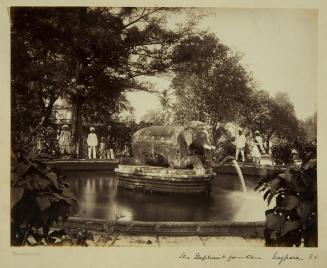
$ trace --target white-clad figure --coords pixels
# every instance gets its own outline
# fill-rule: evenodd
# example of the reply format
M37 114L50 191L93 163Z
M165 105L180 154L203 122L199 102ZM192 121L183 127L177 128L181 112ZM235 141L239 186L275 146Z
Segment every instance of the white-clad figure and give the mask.
M90 128L90 134L89 132L87 140L88 150L88 155L89 159L96 159L96 148L98 144L97 134L96 136L95 132L95 128L93 127Z
M263 140L261 136L260 137L260 133L257 129L255 132L255 136L253 140L252 154L253 158L255 164L260 164L261 160L261 155L264 151L263 144Z
M244 134L242 129L240 128L239 127L238 135L236 137L236 153L235 157L237 161L240 152L241 152L242 160L242 162L245 162L245 153L246 138Z
M70 154L71 150L70 151L71 139L71 133L69 130L69 129L68 125L63 125L62 127L62 131L60 132L59 141L60 150L62 155L66 154L64 153Z

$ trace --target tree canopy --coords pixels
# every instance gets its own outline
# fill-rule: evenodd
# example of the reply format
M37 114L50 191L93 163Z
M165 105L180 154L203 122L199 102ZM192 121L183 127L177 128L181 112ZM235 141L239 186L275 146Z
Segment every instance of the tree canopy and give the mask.
M272 138L283 139L292 143L299 133L299 125L295 114L294 107L286 93L277 93L274 97L269 95L268 91L256 90L251 95L251 101L245 110L243 118L243 124L249 128L253 133L258 129L264 139L265 143L264 147L268 152Z
M151 111L143 118L152 123L173 124L184 124L194 120L204 121L211 125L215 142L219 135L218 125L230 122L243 125L253 131L259 130L264 137L267 149L272 138L280 138L290 141L308 126L314 136L315 118L299 123L295 115L294 108L287 95L281 92L272 98L266 91L258 90L252 75L241 63L242 55L224 44L214 34L197 30L197 20L193 17L174 27L168 23L169 16L183 11L185 9L152 7L135 8L39 7L11 7L11 33L12 42L11 57L12 113L13 131L30 131L49 124L54 104L58 98L63 98L71 104L73 117L72 129L74 145L82 144L82 122L109 124L116 115L123 111L132 109L123 92L136 90L153 91L143 78L149 76L156 76L169 73L172 77L171 88L160 93L161 110Z
M174 61L176 74L172 82L172 88L175 89L177 102L175 111L177 121L182 123L186 121L197 120L205 121L211 124L213 130L217 129L217 125L228 121L238 120L244 108L250 100L249 96L252 90L251 85L251 76L240 63L241 55L233 51L225 45L213 34L207 34L192 36L184 40L174 49Z
M179 12L179 9L154 8L92 8L80 7L66 8L16 7L11 9L12 27L12 93L14 103L13 128L19 127L19 119L26 124L22 125L34 128L40 125L48 125L54 102L60 97L64 97L70 101L73 107L73 132L77 143L79 139L83 114L88 111L92 114L96 105L101 106L100 113L108 118L114 113L120 111L126 107L126 102L122 96L122 92L129 90L148 90L147 85L141 82L137 77L159 74L168 70L171 62L171 49L178 41L186 36L191 32L195 21L188 22L173 29L168 28L166 19L169 12ZM30 109L33 115L31 119L26 113Z

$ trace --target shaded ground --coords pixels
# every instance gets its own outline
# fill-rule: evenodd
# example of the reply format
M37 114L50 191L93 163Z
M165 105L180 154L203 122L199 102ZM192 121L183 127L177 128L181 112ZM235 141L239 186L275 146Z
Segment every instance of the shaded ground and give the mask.
M264 247L264 240L259 238L246 238L234 236L220 236L216 237L196 236L179 236L175 237L169 236L139 236L121 235L117 237L112 237L108 239L104 237L97 233L94 237L94 241L88 240L87 243L90 246L95 246L102 247L106 246L111 247Z

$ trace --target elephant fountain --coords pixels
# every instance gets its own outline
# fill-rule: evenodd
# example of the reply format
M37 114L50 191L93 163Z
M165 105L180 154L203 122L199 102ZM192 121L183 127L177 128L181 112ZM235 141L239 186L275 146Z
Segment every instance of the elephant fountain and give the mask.
M118 187L155 192L176 193L197 193L210 192L211 183L215 175L210 166L211 162L211 152L215 147L211 145L206 125L200 122L194 122L187 126L153 126L144 128L138 131L133 135L131 143L133 156L131 159L126 159L114 170L118 177Z

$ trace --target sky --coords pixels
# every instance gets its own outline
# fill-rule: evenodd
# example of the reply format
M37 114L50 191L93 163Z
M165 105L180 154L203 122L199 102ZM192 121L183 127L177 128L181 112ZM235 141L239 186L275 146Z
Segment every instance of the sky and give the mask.
M222 43L243 54L242 63L247 69L253 73L254 78L258 83L259 88L268 91L272 96L279 92L287 92L294 106L296 114L299 119L304 119L312 115L317 109L318 71L318 44L317 13L312 10L288 9L213 9L200 21L199 27L215 33ZM138 121L146 111L160 106L158 97L152 94L136 92L128 93L127 97L135 108L135 116ZM164 89L169 87L170 81L166 79L153 79L156 88Z

